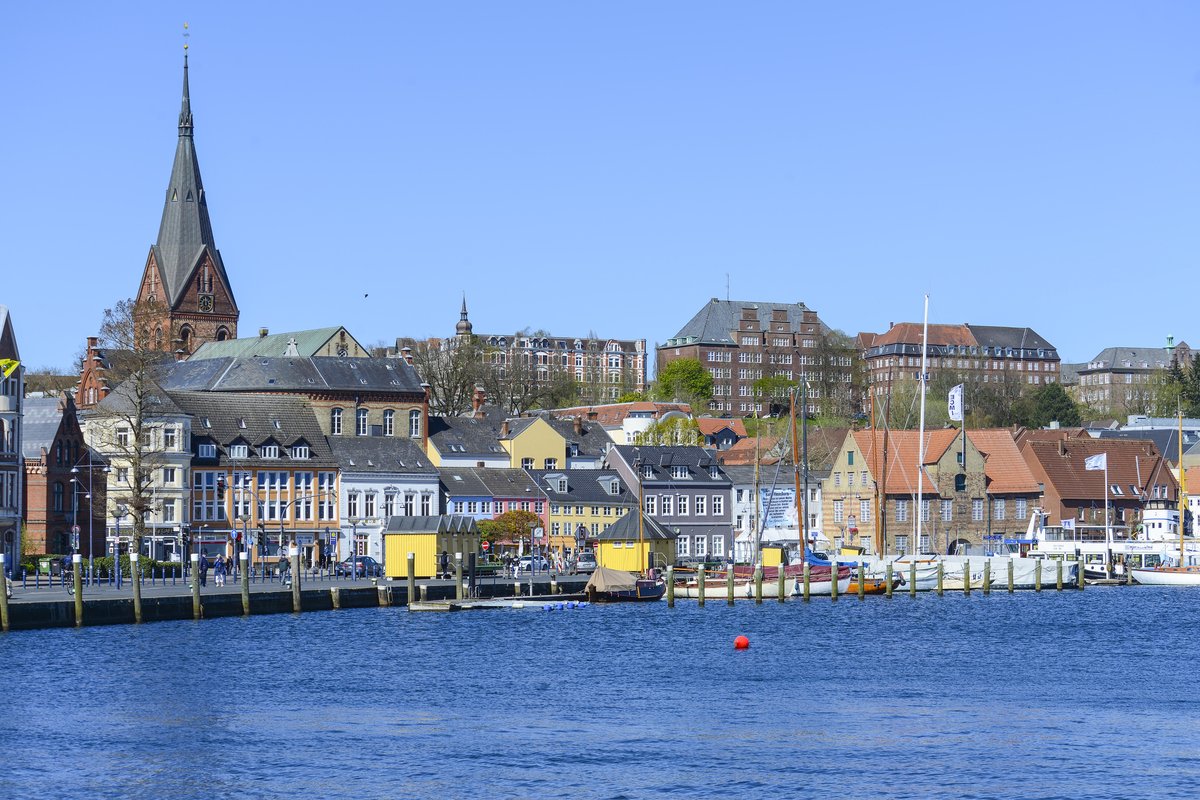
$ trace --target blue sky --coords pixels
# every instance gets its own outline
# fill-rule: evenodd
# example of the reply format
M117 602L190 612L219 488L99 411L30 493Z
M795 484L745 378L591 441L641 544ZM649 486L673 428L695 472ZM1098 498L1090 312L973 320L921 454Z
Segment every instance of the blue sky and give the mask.
M26 364L68 366L109 305L133 294L158 224L175 146L185 19L190 25L191 90L198 152L217 241L240 303L242 335L344 324L363 342L450 334L465 290L476 331L509 332L524 328L665 341L713 296L744 300L805 302L835 329L882 332L891 321L920 320L923 292L931 294L931 322L1031 326L1057 346L1065 361L1084 361L1106 346L1160 346L1168 334L1200 344L1189 310L1200 227L1200 5L1186 2L845 2L497 2L313 4L189 3L11 3L0 6L3 289Z

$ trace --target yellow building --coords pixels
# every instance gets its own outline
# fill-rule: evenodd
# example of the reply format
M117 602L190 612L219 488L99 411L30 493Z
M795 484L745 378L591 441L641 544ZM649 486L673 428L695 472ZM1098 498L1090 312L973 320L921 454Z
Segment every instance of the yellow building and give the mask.
M597 537L597 562L603 567L637 573L644 572L649 565L661 569L674 563L676 534L653 518L643 513L631 513L624 516Z
M625 487L617 472L612 470L577 469L573 470L537 470L529 473L546 499L549 547L569 559L579 549L592 547L597 537L637 506L637 496Z
M407 578L407 554L415 554L415 575L420 578L429 578L437 575L439 556L445 551L453 564L456 555L461 553L465 563L469 553L479 553L481 538L474 518L457 515L433 516L392 516L384 533L384 576L390 579Z

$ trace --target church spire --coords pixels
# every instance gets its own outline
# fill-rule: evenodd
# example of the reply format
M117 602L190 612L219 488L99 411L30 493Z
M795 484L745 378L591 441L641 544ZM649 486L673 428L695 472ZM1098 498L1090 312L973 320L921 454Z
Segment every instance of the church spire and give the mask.
M472 324L469 320L464 291L460 315L460 319L456 326L456 333L460 336L471 335L473 328Z
M185 49L182 98L181 109L179 117L179 136L184 136L191 137L193 132L193 122L190 104L190 97L188 77L188 57Z

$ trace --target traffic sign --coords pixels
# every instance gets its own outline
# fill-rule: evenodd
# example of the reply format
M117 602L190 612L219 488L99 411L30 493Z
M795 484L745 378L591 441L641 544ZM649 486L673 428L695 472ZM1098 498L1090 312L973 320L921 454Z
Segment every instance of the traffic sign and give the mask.
M80 526L78 525L73 525L72 528L72 533L76 535L80 534Z
M490 550L490 541L484 540L481 544L482 551L486 553Z

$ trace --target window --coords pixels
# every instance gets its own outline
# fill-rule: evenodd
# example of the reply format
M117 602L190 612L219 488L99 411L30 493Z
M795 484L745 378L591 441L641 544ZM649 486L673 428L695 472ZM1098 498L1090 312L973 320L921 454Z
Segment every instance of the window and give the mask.
M972 521L982 521L983 517L983 499L972 499Z
M396 492L385 492L384 497L383 513L385 517L389 518L395 515L396 509Z
M404 497L402 513L406 516L413 516L415 513L415 508L416 496L413 494L406 494Z
M260 449L260 454L263 459L279 459L279 446L276 444L265 444Z
M948 522L953 520L953 501L947 500L941 500L941 520Z
M689 497L684 495L677 496L677 516L689 516Z
M176 500L164 500L162 504L162 522L172 522L176 521Z
M376 508L377 494L374 492L366 492L364 495L364 515L369 518L374 518L376 515Z
M429 516L431 513L431 494L423 494L421 497L421 516Z
M162 484L165 486L171 486L175 485L177 476L175 467L164 467L162 470Z
M707 537L705 536L699 535L694 537L694 555L698 556L702 556L706 555L706 551Z
M688 478L688 469L686 465L677 465L671 467L671 477L674 479L684 479Z
M1016 511L1016 518L1020 520L1024 520L1028 518L1027 509L1027 501L1024 499L1018 499L1015 501Z
M129 471L127 467L119 467L116 471L116 479L118 483L128 484Z
M658 513L657 508L657 497L652 495L645 497L645 513L650 516L657 516Z
M724 512L724 497L721 495L712 495L712 516L723 516Z
M676 550L677 556L689 556L689 537L685 536L678 536L676 540Z
M546 458L544 461L544 468L550 470L557 469L557 458Z
M408 413L408 436L412 439L417 439L421 438L421 412L414 409Z
M347 512L349 517L354 518L359 517L359 494L356 492L350 492L347 496ZM461 502L454 504L457 506L461 506Z
M383 436L394 436L394 431L395 411L391 409L383 411Z
M895 522L904 522L908 520L908 500L897 500L895 503Z
M557 492L562 493L566 493L568 488L568 482L566 478L559 478L557 481Z
M116 442L119 447L124 448L128 448L130 441L130 431L126 428L121 428L117 430L116 437Z
M930 536L926 534L922 534L919 541L920 548L922 552L930 552L931 548L931 543Z
M994 518L997 520L1006 520L1006 503L1005 499L994 499Z
M930 511L931 501L927 499L922 499L920 502L921 522L930 522Z
M834 522L839 524L844 521L844 501L840 499L833 501L833 506Z
M248 445L244 444L236 444L229 447L229 457L235 459L244 459L248 458Z
M367 409L363 408L358 408L355 415L356 421L356 436L367 436L369 432L368 421L368 417L369 413Z
M176 429L172 427L168 427L163 429L163 445L165 450L170 451L177 451L177 433Z
M258 483L258 498L264 513L260 518L270 522L287 519L287 510L290 497L289 472L264 470L257 473Z
M291 458L295 460L307 460L310 456L310 450L308 445L303 445L297 444L292 447L291 454Z
M867 500L860 500L859 505L859 520L860 524L871 523L871 501Z
M217 454L215 444L200 444L198 447L198 457L204 459L215 459Z
M526 470L530 470L534 468L534 459L531 457L527 458L522 458L521 463L521 469Z
M847 462L848 466L854 466L854 458L855 454L853 450L849 450L851 451L847 451Z
M336 483L336 472L319 472L317 476L318 486L318 519L327 521L335 519Z
M716 555L721 555L725 553L725 537L722 535L714 535L712 538L712 545L711 552Z
M332 435L342 435L342 421L343 409L339 408L332 408L330 414L330 429Z
M53 495L53 510L56 512L64 512L64 485L61 481L54 484Z
M707 498L703 495L695 496L695 516L706 516L706 504Z
M908 550L908 535L897 535L895 538L895 546L897 551L901 554L906 554Z
M834 484L833 482L834 487L841 487L841 472L835 472L833 476L834 478Z
M674 515L674 497L670 495L663 495L660 500L661 506L661 515L667 517Z

